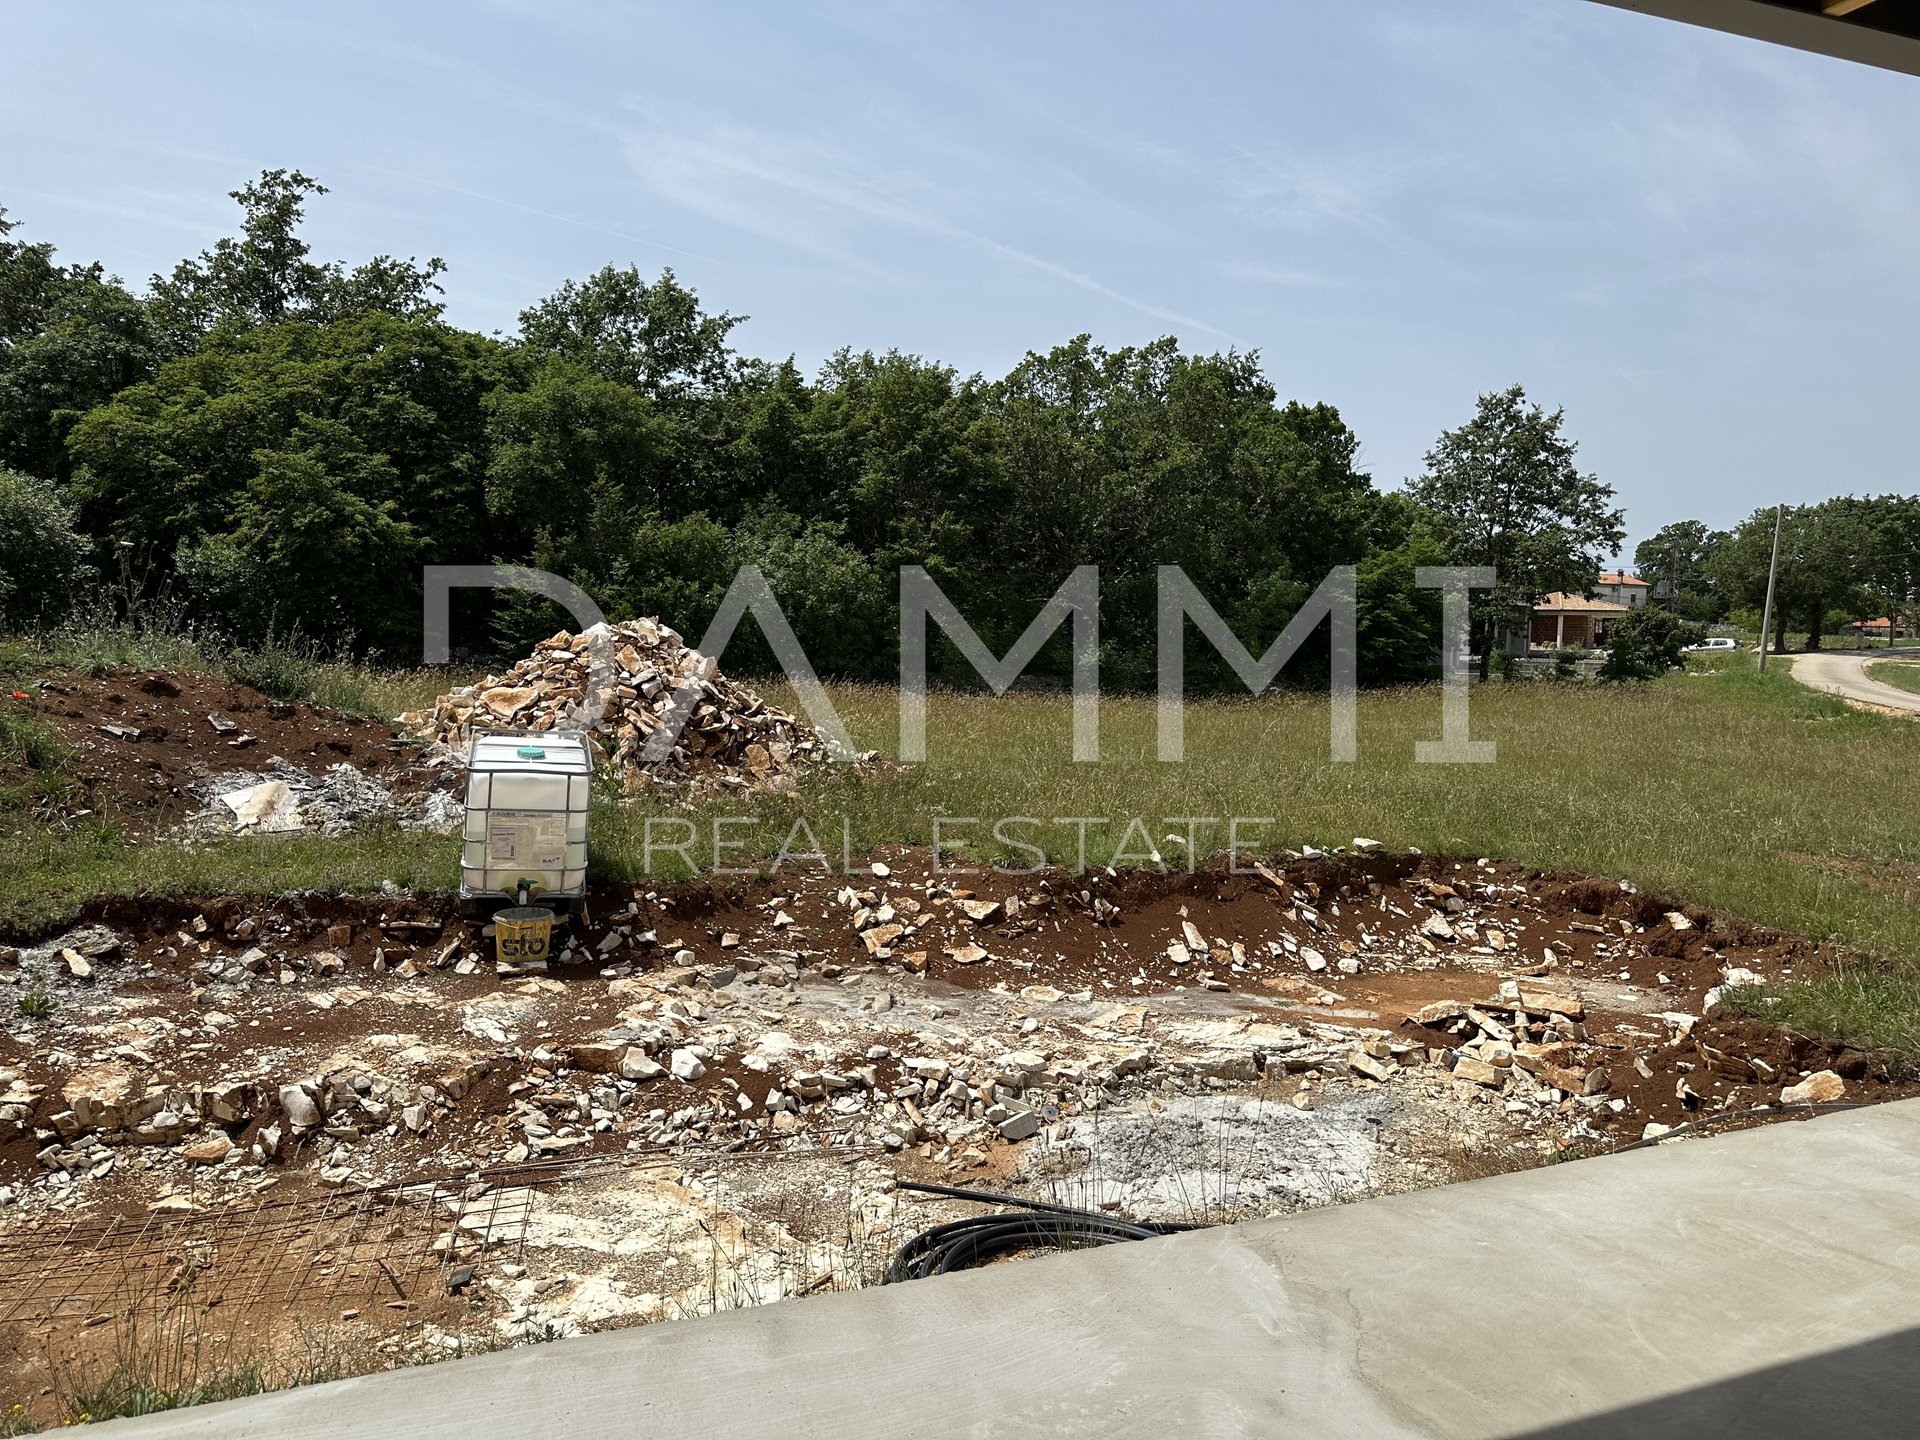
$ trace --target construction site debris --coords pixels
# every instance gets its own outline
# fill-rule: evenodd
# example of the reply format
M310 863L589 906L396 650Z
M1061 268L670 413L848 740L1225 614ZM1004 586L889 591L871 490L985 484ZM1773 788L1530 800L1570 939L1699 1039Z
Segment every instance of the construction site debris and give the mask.
M828 741L813 727L720 673L717 661L687 646L676 631L654 619L644 618L613 625L602 623L576 635L563 631L536 645L532 654L504 673L441 696L430 713L411 712L398 718L410 734L458 747L474 728L583 731L594 737L601 760L613 763L629 795L651 787L710 786L743 789L778 789L808 765L830 757ZM649 742L684 713L686 719L663 755L649 759Z
M1321 854L1262 871L960 873L924 851L892 850L865 871L603 889L557 930L546 970L508 974L491 961L489 936L442 898L301 896L97 901L74 928L0 953L1 994L34 1002L0 1010L0 1246L23 1227L85 1228L260 1207L263 1195L377 1195L427 1181L446 1204L403 1267L410 1296L351 1294L354 1310L457 1296L465 1322L509 1338L657 1319L857 1282L928 1219L888 1190L893 1179L963 1179L1143 1221L1221 1221L1282 1212L1609 1148L1708 1119L1750 1123L1837 1095L1876 1101L1915 1088L1867 1053L1810 1042L1711 1002L1733 971L1764 985L1819 972L1826 951L1811 941L1673 908L1609 882L1437 857ZM592 1186L505 1203L524 1177L602 1166ZM324 1274L351 1237L330 1235L300 1262ZM779 1161L790 1180L749 1181ZM1435 944L1435 915L1456 939Z

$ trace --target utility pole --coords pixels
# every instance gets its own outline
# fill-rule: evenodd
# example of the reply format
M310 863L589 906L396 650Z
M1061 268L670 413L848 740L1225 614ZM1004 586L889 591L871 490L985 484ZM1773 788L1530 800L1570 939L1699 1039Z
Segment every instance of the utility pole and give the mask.
M1765 602L1763 610L1763 621L1758 663L1759 672L1765 674L1775 594L1781 538L1785 507L1783 503L1777 507L1776 522Z

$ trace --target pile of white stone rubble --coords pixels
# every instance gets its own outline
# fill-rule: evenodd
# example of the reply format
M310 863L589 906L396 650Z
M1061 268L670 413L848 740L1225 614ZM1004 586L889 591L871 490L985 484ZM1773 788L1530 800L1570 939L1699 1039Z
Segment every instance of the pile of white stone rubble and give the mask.
M708 785L744 789L780 788L805 766L830 757L827 739L805 721L764 701L756 692L722 675L716 660L686 645L679 633L652 618L639 619L553 635L505 673L440 696L432 711L400 715L399 724L415 735L458 747L475 728L585 731L596 739L601 758L613 762L629 795L654 786ZM672 745L658 759L647 756L650 738L666 724L677 694L692 708Z

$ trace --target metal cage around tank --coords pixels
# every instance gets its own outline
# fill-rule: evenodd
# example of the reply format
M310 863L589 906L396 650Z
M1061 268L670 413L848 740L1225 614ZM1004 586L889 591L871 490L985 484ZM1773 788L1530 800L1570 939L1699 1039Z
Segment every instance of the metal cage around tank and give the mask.
M570 904L585 895L592 758L584 734L488 729L470 732L466 764L460 893L463 901L513 900L524 894L549 905Z

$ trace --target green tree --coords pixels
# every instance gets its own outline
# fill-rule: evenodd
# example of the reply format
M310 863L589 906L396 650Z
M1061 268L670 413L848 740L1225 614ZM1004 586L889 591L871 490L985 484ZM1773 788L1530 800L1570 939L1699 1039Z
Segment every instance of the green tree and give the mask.
M150 381L132 387L81 419L70 440L75 490L90 530L170 556L179 545L227 528L229 506L254 478L256 451L282 449L307 419L339 421L369 454L385 458L400 480L393 498L425 547L423 559L437 563L485 560L493 548L484 492L487 451L485 400L514 372L511 354L499 343L443 325L370 312L326 325L298 322L213 333L197 352L166 362Z
M751 563L761 570L814 666L826 675L874 679L898 668L898 652L886 620L892 601L891 572L883 573L866 554L845 543L843 527L831 521L804 519L771 505L751 513L732 533L729 558L734 567ZM772 655L756 627L738 638L750 664L771 665Z
M336 421L304 419L282 448L255 451L254 473L232 507L232 527L185 546L178 565L182 581L208 614L241 640L256 641L272 633L297 632L333 646L398 649L417 635L417 617L401 601L418 586L412 569L420 548L419 537L400 516L394 497L399 479L389 460L366 450L347 427Z
M435 257L424 264L382 255L352 270L337 262L316 262L300 232L308 197L328 194L327 188L303 172L274 169L230 194L243 209L241 235L222 238L197 258L180 261L170 275L152 277L147 308L153 328L170 354L189 354L215 326L273 325L294 319L323 325L370 309L408 320L434 320L441 314L439 277L445 262Z
M514 544L529 542L538 533L587 539L596 514L610 498L632 510L656 508L679 498L662 494L658 482L667 425L644 396L624 384L607 379L573 361L548 359L524 388L503 386L488 397L486 493L487 507L500 523L498 533L503 559Z
M582 586L610 618L657 617L697 644L733 577L736 562L728 529L703 512L677 517L627 503L616 485L595 483L587 521L580 529L544 528L534 536L530 561L518 554L499 557L557 573ZM493 599L493 635L499 647L507 654L523 654L534 641L572 623L557 604L520 592L497 592ZM730 649L729 669L741 668Z
M623 269L609 265L582 282L566 281L557 292L520 313L520 338L531 353L560 357L661 400L690 398L727 390L738 380L741 362L729 344L729 335L747 317L704 312L694 291L681 285L670 268L649 284L634 265Z
M1110 352L1083 336L1044 355L1031 353L987 395L983 426L997 462L997 476L979 512L974 555L951 558L987 597L981 635L1004 649L1075 565L1093 563L1101 568L1103 674L1121 686L1146 686L1155 672L1157 565L1179 564L1246 644L1262 648L1336 564L1357 562L1368 549L1368 522L1378 497L1356 463L1357 443L1331 407L1280 406L1254 355L1185 356L1172 338ZM1236 685L1224 661L1206 649L1195 653L1188 675L1200 687ZM1306 678L1317 661L1305 653L1291 676ZM1063 671L1066 651L1060 641L1051 661Z
M1457 564L1493 567L1498 581L1491 590L1474 592L1470 620L1482 680L1488 675L1492 654L1506 630L1526 624L1529 610L1548 592L1588 592L1605 556L1615 552L1624 539L1623 512L1613 505L1614 490L1576 468L1574 443L1563 435L1564 412L1528 403L1522 386L1480 396L1475 416L1459 429L1445 432L1427 456L1425 473L1408 484L1408 494L1439 517Z
M1438 677L1441 627L1441 598L1438 589L1417 587L1417 568L1447 566L1453 560L1431 515L1406 496L1392 493L1378 496L1368 533L1369 548L1357 567L1358 612L1357 661L1362 681L1383 685Z
M774 504L793 513L819 513L836 489L825 469L814 421L816 395L790 358L777 366L761 367L731 398L722 467L731 476L724 493L708 497L711 503L727 503L733 509L737 498L752 497L752 504Z
M1853 578L1857 583L1855 619L1891 618L1897 628L1911 635L1920 629L1920 497L1889 495L1856 499L1849 497L1831 503L1849 508L1857 536Z
M90 548L87 538L76 528L76 508L51 480L0 468L0 631L20 631L56 623L71 614L94 575L87 559Z
M1775 588L1773 649L1784 651L1788 629L1797 624L1807 630L1809 650L1819 650L1830 617L1856 615L1869 604L1863 597L1866 570L1864 559L1871 537L1866 514L1849 496L1815 505L1787 508L1780 526L1779 566ZM1776 507L1757 509L1714 554L1710 563L1716 586L1734 605L1758 611L1764 607L1775 532Z
M1412 584L1417 567L1460 558L1471 505L1430 509L1374 489L1353 434L1333 407L1281 401L1254 354L1184 354L1172 338L1110 351L1086 337L1028 356L996 382L900 352L839 352L810 380L793 364L745 359L732 348L740 317L708 309L673 275L609 266L527 308L516 344L459 331L439 320L439 263L378 257L356 266L316 259L303 235L306 206L326 191L300 171L272 169L238 191L239 230L155 281L144 305L97 270L56 266L51 248L0 241L0 461L68 481L70 533L132 551L133 571L180 582L209 615L242 636L298 626L325 642L396 647L418 632L418 564L524 560L575 579L614 614L657 613L690 635L702 631L739 563L761 566L820 664L841 675L890 676L892 574L902 562L926 565L991 646L1004 651L1076 565L1101 567L1103 661L1110 684L1145 686L1155 671L1157 565L1180 564L1249 646L1263 648L1336 564L1360 567L1362 678L1390 682L1433 673L1439 597ZM1586 584L1567 557L1599 548L1607 492L1573 474L1557 418L1526 411L1513 391L1507 434L1467 436L1498 451L1499 561L1541 585ZM544 601L493 595L483 602L495 636L514 649L561 623ZM1189 673L1195 685L1238 686L1224 662L1200 646ZM456 646L485 635L472 599L455 607ZM1568 521L1580 483L1601 520ZM935 646L946 678L970 683L972 671ZM1325 652L1308 648L1287 679L1304 682ZM1038 666L1065 672L1064 637Z
M1720 620L1727 612L1728 601L1715 589L1711 573L1715 551L1728 540L1726 532L1712 530L1698 520L1683 520L1667 525L1637 546L1633 558L1639 575L1655 588L1654 604L1668 608L1685 619L1709 623Z
M51 244L29 244L8 238L16 227L0 209L0 463L49 479L67 478L65 438L80 415L151 372L156 354L141 303L97 265L63 266L55 263Z

